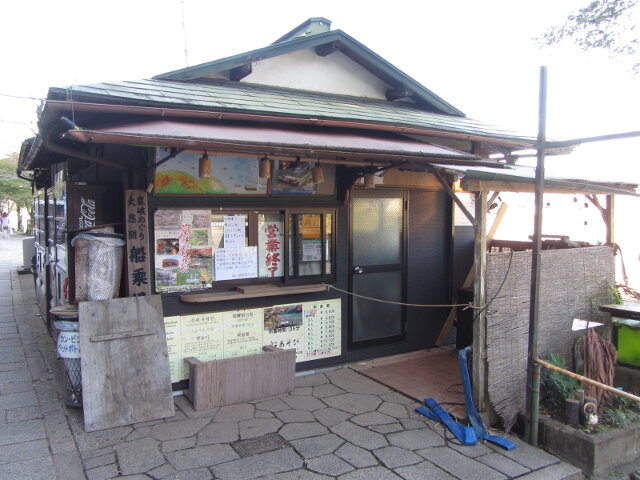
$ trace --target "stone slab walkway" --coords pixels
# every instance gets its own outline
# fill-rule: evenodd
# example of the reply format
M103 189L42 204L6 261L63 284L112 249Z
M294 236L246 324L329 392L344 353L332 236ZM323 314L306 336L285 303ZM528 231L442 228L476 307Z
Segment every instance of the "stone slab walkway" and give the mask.
M513 438L518 447L510 453L489 444L466 447L458 445L444 434L442 426L415 413L416 402L346 367L297 377L295 391L285 395L196 413L185 397L175 397L176 415L171 418L88 433L84 432L81 410L66 407L64 401L65 389L61 362L57 360L54 343L37 312L34 300L32 275L18 275L16 267L21 264L18 237L0 243L0 288L0 478L5 480L44 479L73 480L77 479L104 480L108 479L243 480L256 478L278 480L307 480L336 478L344 480L406 479L553 480L583 478L579 470L542 451Z

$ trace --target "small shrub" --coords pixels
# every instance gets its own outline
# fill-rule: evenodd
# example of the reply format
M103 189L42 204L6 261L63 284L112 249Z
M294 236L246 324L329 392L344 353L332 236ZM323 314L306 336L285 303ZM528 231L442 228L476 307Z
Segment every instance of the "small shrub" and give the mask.
M606 408L603 417L604 423L615 428L626 428L635 422L640 421L640 404L624 397L617 396L610 407Z
M548 410L564 408L564 399L575 397L575 391L579 388L580 384L577 380L549 369L544 369L541 381L543 389L544 395L541 401L542 406ZM565 360L557 354L551 353L549 363L564 369L568 369Z

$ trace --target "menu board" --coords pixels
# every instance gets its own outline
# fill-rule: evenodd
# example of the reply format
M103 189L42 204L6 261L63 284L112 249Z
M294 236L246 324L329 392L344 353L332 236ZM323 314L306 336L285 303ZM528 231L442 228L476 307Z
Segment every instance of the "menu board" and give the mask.
M271 307L166 317L165 324L172 382L176 382L188 378L189 373L182 360L187 357L194 357L201 361L221 359L261 353L263 346L269 345L284 349L296 348L296 362L315 360L341 355L341 299L272 306Z
M303 317L305 340L305 349L304 356L305 360L311 360L339 355L341 352L341 339L340 300L324 301L304 304Z
M228 358L261 353L262 345L263 309L252 309L248 310L225 312L224 329L224 345L223 350L224 358Z

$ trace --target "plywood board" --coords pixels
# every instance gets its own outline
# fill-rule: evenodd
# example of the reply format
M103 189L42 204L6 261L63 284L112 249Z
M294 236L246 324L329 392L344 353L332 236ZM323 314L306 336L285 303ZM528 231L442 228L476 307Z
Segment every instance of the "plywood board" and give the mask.
M161 300L160 296L144 296L101 301L79 303L80 341L84 420L86 432L173 416L174 412L167 350Z

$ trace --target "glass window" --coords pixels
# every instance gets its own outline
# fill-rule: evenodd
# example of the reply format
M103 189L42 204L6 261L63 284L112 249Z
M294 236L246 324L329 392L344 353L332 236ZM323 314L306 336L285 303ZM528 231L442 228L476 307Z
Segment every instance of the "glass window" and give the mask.
M280 283L333 274L333 237L335 214L321 211L300 213L283 210L270 212L241 211L158 209L154 214L154 239L156 290L160 292L185 291L210 288L240 281L246 285L252 278L264 284L269 279L277 279Z

